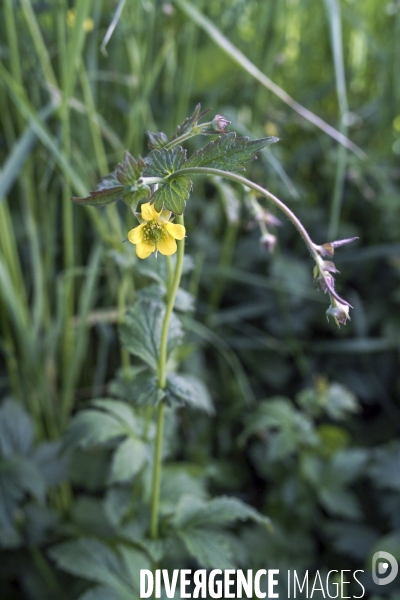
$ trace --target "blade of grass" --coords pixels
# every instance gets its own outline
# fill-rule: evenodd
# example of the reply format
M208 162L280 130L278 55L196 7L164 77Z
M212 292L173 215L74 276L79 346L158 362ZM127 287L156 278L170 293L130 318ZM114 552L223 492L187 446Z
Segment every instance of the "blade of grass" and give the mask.
M21 0L21 6L25 17L26 23L31 35L42 69L46 82L53 87L58 87L57 79L54 72L51 61L46 44L41 33L39 25L37 21L35 12L32 7L30 0Z
M2 171L0 175L0 202L6 197L17 179L19 177L25 162L32 150L37 140L37 137L31 124L28 124L24 132L14 145L11 152L5 160ZM50 116L55 112L56 108L53 104L49 104L38 113L41 122L45 123Z
M91 253L87 269L87 276L81 289L79 300L78 320L74 338L75 339L74 350L67 367L66 378L64 385L61 409L61 429L67 425L70 413L73 407L75 387L84 362L83 360L87 348L88 334L87 317L94 304L97 282L101 263L102 249L101 244L96 244ZM70 322L64 325L70 327Z
M101 45L100 49L104 56L108 56L107 52L106 47L112 36L121 16L126 0L119 0L117 7L112 20L108 28Z
M346 117L349 110L348 105L344 64L343 53L343 45L341 21L340 6L338 0L325 0L326 7L329 19L330 35L334 64L336 86L339 109L339 129L342 134L347 137L348 133L348 127L346 124ZM331 206L328 233L328 240L336 239L339 225L342 204L347 162L347 154L345 146L339 146L337 153L337 164L333 196Z

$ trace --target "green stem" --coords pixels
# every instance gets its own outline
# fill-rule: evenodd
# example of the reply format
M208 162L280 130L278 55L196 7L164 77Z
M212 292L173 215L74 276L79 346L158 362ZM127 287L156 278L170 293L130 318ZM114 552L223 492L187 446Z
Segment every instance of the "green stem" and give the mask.
M160 389L165 389L166 385L166 373L167 351L169 324L181 278L184 253L185 243L184 239L177 242L177 257L174 275L168 290L168 297L161 335L160 351L158 367L158 381ZM153 539L158 539L159 506L161 476L162 454L162 449L165 405L162 400L158 406L157 415L157 426L153 472L150 534ZM183 225L183 216L176 216L176 222Z
M314 259L319 263L320 257L318 252L307 231L294 213L280 200L270 192L264 188L256 184L242 176L235 173L209 167L193 167L189 168L183 168L173 173L167 180L175 178L181 175L191 174L216 175L226 178L241 184L267 198L271 201L284 213L297 229L304 241Z

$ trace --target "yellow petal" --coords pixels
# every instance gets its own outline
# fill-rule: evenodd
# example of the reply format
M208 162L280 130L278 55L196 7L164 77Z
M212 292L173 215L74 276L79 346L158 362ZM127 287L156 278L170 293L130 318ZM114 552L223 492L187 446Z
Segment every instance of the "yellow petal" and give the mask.
M149 243L145 242L141 242L136 245L136 253L139 258L144 259L148 257L151 253L155 251L156 248L154 244Z
M183 225L171 223L169 222L170 223L166 223L165 228L175 239L182 240L185 236L185 232L186 234L185 228Z
M166 234L164 238L160 240L157 244L157 249L161 254L169 256L170 255L174 254L177 250L177 245L175 239L170 235L166 232Z
M142 224L128 232L128 240L133 244L138 244L142 242L143 240L143 232L144 224Z
M144 204L141 207L141 217L147 221L156 220L159 216L160 212L159 214L155 209L153 204L152 206L149 202Z

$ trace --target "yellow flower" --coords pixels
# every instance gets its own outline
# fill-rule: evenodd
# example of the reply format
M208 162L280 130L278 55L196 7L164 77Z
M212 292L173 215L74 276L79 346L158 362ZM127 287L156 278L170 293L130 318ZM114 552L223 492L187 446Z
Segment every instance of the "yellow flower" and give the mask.
M138 217L141 224L128 232L128 239L131 243L136 245L136 253L139 258L144 259L148 257L152 252L159 252L164 255L173 255L177 250L176 240L182 240L185 236L185 226L170 222L171 213L165 209L158 213L150 203L146 203L141 206L141 216Z

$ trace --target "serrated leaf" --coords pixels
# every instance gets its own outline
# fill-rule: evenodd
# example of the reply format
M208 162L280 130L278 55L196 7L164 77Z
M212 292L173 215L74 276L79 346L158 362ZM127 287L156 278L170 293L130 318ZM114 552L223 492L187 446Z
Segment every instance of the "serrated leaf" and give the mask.
M96 539L82 537L77 540L64 542L50 549L49 554L51 558L55 561L59 568L73 575L78 576L84 579L105 585L116 591L122 598L127 599L132 592L132 586L129 580L128 572L122 560L115 551L111 549L108 545Z
M162 302L166 294L166 289L164 285L154 283L147 286L137 291L137 299L142 300L149 300L158 302Z
M141 261L135 265L135 271L140 274L149 278L156 282L165 286L168 278L167 266L166 257L160 254L157 258L158 259Z
M124 187L122 186L115 186L115 187L98 190L90 192L89 196L82 198L76 197L72 197L71 200L76 204L82 205L86 205L98 207L104 206L118 201L122 198Z
M143 173L145 177L166 177L172 174L179 169L186 159L186 150L180 146L170 149L163 148L160 150L152 150L145 159L146 166Z
M121 524L122 521L127 514L132 504L132 492L130 487L124 486L114 486L108 489L104 502L104 508L108 521L115 527Z
M232 551L229 544L229 538L226 534L206 529L191 529L183 531L179 531L178 535L185 545L188 551L199 563L202 567L214 569L216 568L225 569L229 569L234 567L232 560Z
M207 501L202 501L190 495L185 495L181 499L177 507L174 519L174 524L177 529L196 528L227 525L236 521L250 520L268 526L271 524L270 519L260 513L252 507L246 504L239 499L225 496L218 497Z
M129 547L125 545L121 545L119 548L119 552L122 557L125 566L130 576L130 580L132 583L134 588L138 591L140 590L140 571L143 569L151 569L152 565L148 557L141 551L136 548ZM151 544L151 539L147 541Z
M154 374L148 371L145 371L136 377L132 385L132 393L131 400L136 406L152 405L154 406L158 404L164 396L165 392L158 387L158 379Z
M256 152L269 145L278 141L277 137L271 137L250 141L248 137L241 137L237 138L235 132L229 132L213 141L203 148L194 153L182 166L182 168L195 167L207 167L221 169L227 171L236 171L245 170L242 164L254 158Z
M173 405L188 405L199 410L202 410L210 414L214 412L211 398L205 385L198 379L191 375L183 375L174 373L170 373L167 377L166 398Z
M151 405L155 406L164 396L164 392L158 388L158 380L154 373L141 366L140 368L131 368L127 374L125 371L119 373L117 379L112 382L109 387L110 393L118 397L122 398L126 401L136 406Z
M120 329L121 340L123 344L131 353L144 361L155 371L157 370L160 347L162 326L165 314L165 305L161 303L149 300L140 300L135 305L125 316L125 320ZM168 342L168 353L181 341L183 334L181 325L176 315L172 314L169 327Z
M195 300L194 296L182 288L178 288L176 296L174 310L181 312L190 312L194 311L195 307Z
M183 214L184 210L192 188L192 183L190 179L185 176L179 176L164 184L160 185L156 192L152 197L152 202L154 202L155 209L158 213L163 209L168 210L177 215Z
M74 416L66 433L65 437L67 445L78 446L83 448L102 444L121 436L126 436L130 431L127 425L122 423L121 420L110 414L95 410L83 410Z
M112 459L110 475L108 481L110 484L129 481L138 473L145 463L147 451L146 446L140 439L134 438L126 438L119 446L115 452Z
M133 432L137 431L137 422L134 414L131 408L126 403L122 402L112 399L96 399L90 403L95 407L101 409L111 414L117 420L129 431Z
M30 452L33 442L33 435L34 435L32 422L30 417L18 401L10 399L6 399L2 404L0 408L0 454L4 457L9 457L16 453L25 455Z
M122 161L118 164L115 172L115 176L120 183L124 186L130 186L134 185L141 175L143 171L145 164L144 160L140 156L137 162L129 152L126 150Z

